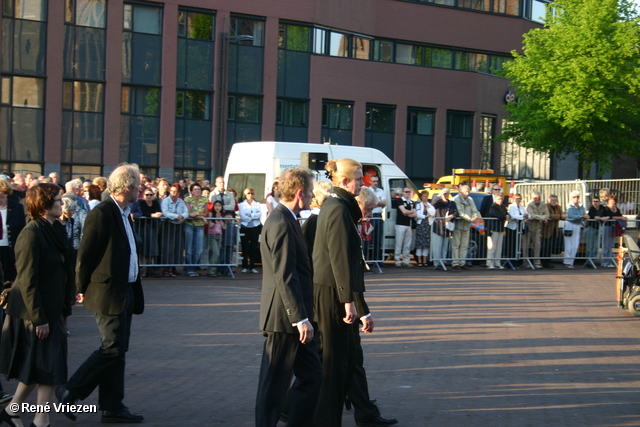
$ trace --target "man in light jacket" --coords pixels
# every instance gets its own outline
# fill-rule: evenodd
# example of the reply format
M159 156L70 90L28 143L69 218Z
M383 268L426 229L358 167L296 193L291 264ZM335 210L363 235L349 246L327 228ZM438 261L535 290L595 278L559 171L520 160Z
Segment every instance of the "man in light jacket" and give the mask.
M456 205L458 212L458 216L456 220L452 238L452 270L459 270L469 268L464 265L468 247L471 224L482 217L476 206L474 201L469 196L470 192L470 188L468 184L461 184L458 188L459 194L454 197L453 201Z

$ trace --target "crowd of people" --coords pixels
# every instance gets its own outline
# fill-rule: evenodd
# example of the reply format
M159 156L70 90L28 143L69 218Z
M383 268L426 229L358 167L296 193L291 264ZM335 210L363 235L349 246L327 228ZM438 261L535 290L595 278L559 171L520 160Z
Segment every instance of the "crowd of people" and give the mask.
M486 235L486 257L476 255L475 258L485 259L487 269L504 269L507 261L515 268L520 267L538 269L555 267L552 261L554 255L563 260L564 267L573 269L583 235L587 252L581 257L588 259L584 267L595 267L594 260L601 259L601 267L615 267L612 253L616 236L620 236L626 228L627 219L617 206L617 196L605 187L591 197L591 207L586 207L580 200L580 191L574 191L570 194L571 200L565 211L558 203L558 196L554 194L549 195L545 204L539 191L531 191L529 203L525 205L521 194L512 195L513 202L507 206L501 185L496 184L491 187L491 196L484 198L482 206L478 207L470 195L470 185L463 183L457 187L458 194L451 199L451 188L443 188L431 201L427 190L419 191L419 201L414 201L412 189L406 186L397 199L393 200L392 205L396 210L396 235L394 258L396 267L413 267L411 260L412 253L418 267L433 265L435 269L444 269L447 263L454 272L469 268L473 256L468 252L471 230L476 227L477 233ZM561 233L559 227L560 221L565 222Z

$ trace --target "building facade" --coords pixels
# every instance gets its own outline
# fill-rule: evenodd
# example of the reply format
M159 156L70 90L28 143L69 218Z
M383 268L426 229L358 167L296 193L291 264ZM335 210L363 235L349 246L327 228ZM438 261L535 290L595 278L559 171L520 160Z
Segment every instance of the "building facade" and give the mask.
M499 133L510 90L507 80L496 75L513 50L521 50L524 33L541 25L530 18L544 15L543 3L533 0L446 0L424 1L384 0L286 0L272 1L190 0L155 2L109 0L3 0L1 41L0 168L37 174L58 171L64 178L106 176L120 161L137 162L149 176L207 178L221 173L233 142L263 140L346 144L379 148L395 161L417 185L461 167L502 168L501 146L490 139Z

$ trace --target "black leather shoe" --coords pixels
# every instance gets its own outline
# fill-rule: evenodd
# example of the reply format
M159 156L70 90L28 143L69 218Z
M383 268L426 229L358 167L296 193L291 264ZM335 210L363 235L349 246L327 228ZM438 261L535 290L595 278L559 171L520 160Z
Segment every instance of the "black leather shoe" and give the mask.
M397 419L393 418L388 419L381 417L383 416L379 416L370 420L358 422L356 424L361 427L371 427L386 426L393 425L398 423Z
M58 401L62 405L61 409L61 413L68 418L73 421L77 421L77 416L74 412L65 411L67 405L72 405L76 403L77 399L71 392L62 385L58 385L55 389L55 394Z
M141 422L145 419L142 415L130 413L126 407L122 409L117 411L102 411L101 423L137 423Z

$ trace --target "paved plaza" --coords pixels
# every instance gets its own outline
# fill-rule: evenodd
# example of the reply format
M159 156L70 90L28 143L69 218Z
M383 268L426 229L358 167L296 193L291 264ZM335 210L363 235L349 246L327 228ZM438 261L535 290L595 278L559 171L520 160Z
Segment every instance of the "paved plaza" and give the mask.
M383 274L367 274L367 299L374 315L375 331L362 340L372 399L377 398L383 417L396 417L402 427L517 426L640 426L640 319L616 307L614 287L615 269L562 269L558 264L555 270L529 271L492 271L476 266L473 270L456 273L419 269L383 268ZM145 280L146 312L134 318L130 352L127 356L125 404L133 411L144 415L148 426L251 426L263 340L258 328L261 275L239 273L236 278L178 278ZM99 335L91 313L78 306L69 320L69 374L99 345ZM50 419L54 427L99 425L99 414L81 414L75 424L57 413ZM344 411L344 427L356 426L351 411ZM97 391L83 403L97 404ZM6 391L14 391L15 381L4 383ZM32 418L24 417L27 426Z

